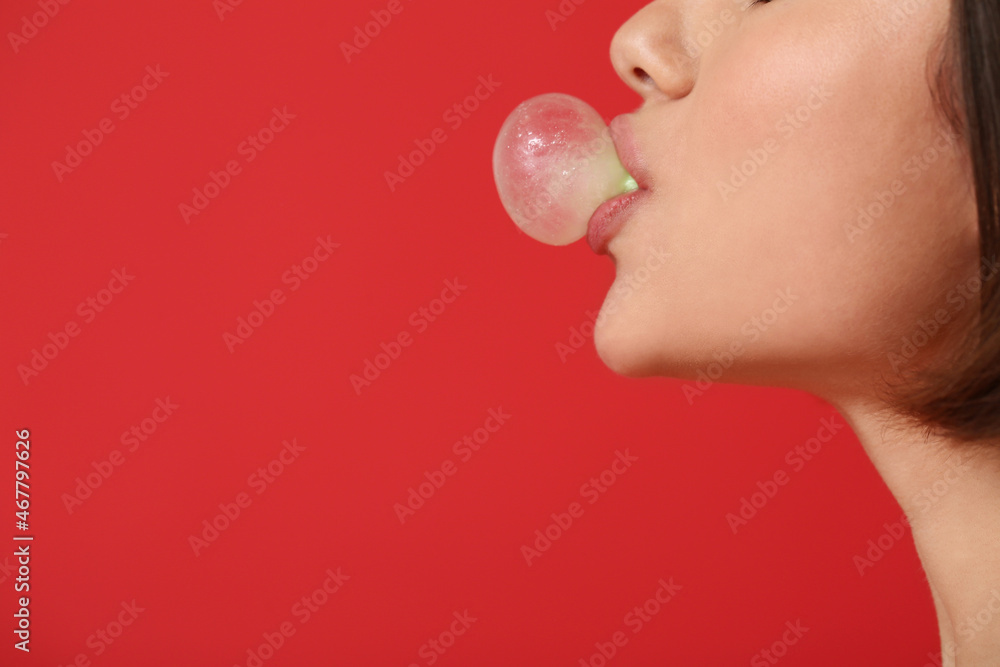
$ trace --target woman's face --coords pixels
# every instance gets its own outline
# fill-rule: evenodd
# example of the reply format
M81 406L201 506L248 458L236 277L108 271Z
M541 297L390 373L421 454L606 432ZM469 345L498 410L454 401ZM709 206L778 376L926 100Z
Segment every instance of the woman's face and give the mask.
M817 391L909 365L914 353L934 351L948 328L934 323L959 321L975 312L978 242L973 195L962 152L933 98L939 51L951 20L948 0L774 0L747 7L751 0L658 0L643 8L620 29L612 44L612 61L620 76L644 98L640 109L615 124L628 126L649 193L634 206L624 227L607 247L617 271L594 334L603 361L620 373L787 385ZM618 135L620 152L630 142Z

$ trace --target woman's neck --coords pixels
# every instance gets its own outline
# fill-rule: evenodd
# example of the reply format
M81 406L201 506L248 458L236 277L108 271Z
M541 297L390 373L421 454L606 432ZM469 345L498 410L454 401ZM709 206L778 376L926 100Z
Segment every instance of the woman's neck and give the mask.
M916 548L929 582L937 612L942 644L941 661L926 664L965 667L1000 664L1000 444L982 447L959 443L942 437L928 436L923 429L886 416L886 411L856 401L842 403L837 407L856 433L874 465L901 506L910 524Z

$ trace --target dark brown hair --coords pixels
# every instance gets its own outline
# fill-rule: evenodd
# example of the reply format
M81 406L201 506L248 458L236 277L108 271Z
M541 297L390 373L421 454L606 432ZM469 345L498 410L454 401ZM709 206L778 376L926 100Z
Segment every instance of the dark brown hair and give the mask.
M937 95L956 132L964 139L974 181L980 239L981 267L993 267L1000 258L1000 0L953 0L951 25L939 71ZM937 368L926 374L903 398L907 412L932 428L963 441L1000 440L1000 274L988 270L979 293L980 303L973 325L946 368Z

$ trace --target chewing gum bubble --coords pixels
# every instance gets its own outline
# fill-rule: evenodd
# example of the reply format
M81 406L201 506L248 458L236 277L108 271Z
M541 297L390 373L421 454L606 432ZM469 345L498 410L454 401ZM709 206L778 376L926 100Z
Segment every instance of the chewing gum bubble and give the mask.
M586 236L588 220L602 203L614 197L638 189L638 185L621 164L608 128L597 111L581 100L565 94L549 93L523 102L509 116L502 127L496 142L493 155L494 178L504 208L520 229L533 239L556 246L572 243Z

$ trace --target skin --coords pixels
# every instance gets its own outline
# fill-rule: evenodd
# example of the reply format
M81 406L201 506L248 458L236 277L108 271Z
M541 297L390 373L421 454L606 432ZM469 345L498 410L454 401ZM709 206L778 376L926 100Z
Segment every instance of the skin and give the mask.
M970 634L963 621L985 609L1000 580L1000 446L960 445L905 420L885 401L887 384L908 382L908 374L949 354L977 308L978 234L969 160L961 141L947 143L950 127L935 100L933 83L950 19L950 0L775 0L746 8L748 0L657 0L642 9L619 29L612 43L611 60L622 79L642 97L642 105L627 117L649 176L649 191L608 248L617 272L594 331L598 354L613 371L630 376L668 376L695 381L735 344L742 345L717 381L791 387L821 396L840 410L908 516L938 611L945 665L986 665L1000 653L1000 614L985 628ZM929 508L920 496L944 478L949 490ZM644 271L652 247L668 251L670 259L653 271ZM883 206L866 226L857 209L872 207L881 194ZM760 326L781 290L792 296ZM764 164L746 166L742 181L732 173L755 156ZM919 336L937 316L940 325L931 336Z

